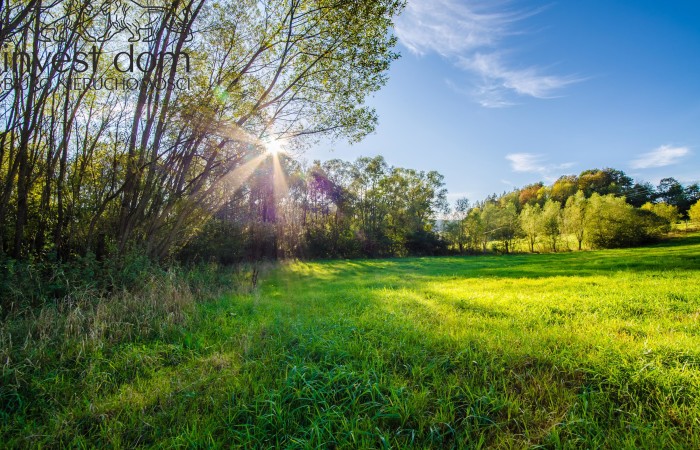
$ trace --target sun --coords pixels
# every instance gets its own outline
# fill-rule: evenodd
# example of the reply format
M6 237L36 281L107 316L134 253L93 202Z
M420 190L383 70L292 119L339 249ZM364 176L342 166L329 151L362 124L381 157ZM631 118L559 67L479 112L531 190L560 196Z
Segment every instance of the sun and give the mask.
M274 156L284 153L284 149L285 141L277 139L273 139L265 142L264 146L267 154Z

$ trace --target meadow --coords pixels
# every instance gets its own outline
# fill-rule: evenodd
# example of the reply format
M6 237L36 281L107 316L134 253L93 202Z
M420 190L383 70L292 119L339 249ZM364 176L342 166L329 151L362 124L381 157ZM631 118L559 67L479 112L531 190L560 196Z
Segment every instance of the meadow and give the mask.
M187 303L162 313L172 320L152 332L127 334L142 313L123 314L123 323L91 343L70 329L80 318L61 319L62 332L42 343L40 325L7 321L3 325L0 441L7 446L93 447L396 448L700 448L700 235L692 234L644 248L551 254L292 262L270 267L261 274L256 288L222 295L212 300ZM153 304L166 303L167 291L152 297ZM57 322L60 311L34 321Z

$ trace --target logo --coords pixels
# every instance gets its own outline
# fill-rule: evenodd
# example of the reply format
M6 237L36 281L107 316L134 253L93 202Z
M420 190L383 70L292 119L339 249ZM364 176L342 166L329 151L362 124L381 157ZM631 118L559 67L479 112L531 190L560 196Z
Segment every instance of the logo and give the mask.
M104 0L96 6L92 4L83 5L76 9L70 6L62 11L46 10L45 14L49 20L45 20L40 39L45 42L64 42L68 39L71 32L75 31L84 41L92 43L102 43L107 42L121 35L126 37L129 43L154 41L162 28L172 36L186 34L185 42L192 41L192 32L188 25L191 15L190 7L177 8L173 5L165 7L163 3L152 0L146 2L133 0ZM61 17L56 19L56 14Z
M97 43L110 41L118 35L126 34L128 42L150 42L154 41L161 27L173 35L187 34L185 41L192 41L192 32L187 25L191 12L188 7L182 8L177 8L152 1L146 2L141 2L134 0L104 0L98 6L86 5L77 10L67 10L59 20L55 20L45 23L41 35L41 39L46 42L57 42L66 40L71 30L75 31L87 42L93 42ZM48 14L52 16L57 14L49 9Z
M43 51L38 56L29 51L13 49L9 44L3 47L0 68L5 78L0 85L0 91L21 87L29 82L27 75L35 65L41 74L48 67L60 74L70 72L75 74L66 81L68 89L125 90L135 90L144 83L139 74L151 73L159 65L174 64L179 75L190 72L190 57L186 51L162 50L164 41L171 43L181 40L188 42L193 39L191 10L187 7L176 7L172 2L153 0L98 0L94 3L80 2L58 2L40 11L41 30L39 37ZM146 77L155 89L189 89L190 79L181 76L175 80L153 79ZM56 79L46 79L43 83L54 83ZM107 67L111 65L111 71L102 71ZM81 79L81 75L92 75Z

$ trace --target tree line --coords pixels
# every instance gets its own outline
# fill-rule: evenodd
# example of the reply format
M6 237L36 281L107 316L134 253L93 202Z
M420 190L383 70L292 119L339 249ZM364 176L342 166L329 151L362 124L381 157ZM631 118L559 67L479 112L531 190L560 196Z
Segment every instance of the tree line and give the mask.
M697 183L684 186L673 178L663 178L657 187L647 182L635 182L622 171L608 168L583 171L580 175L564 175L550 186L540 182L498 196L494 195L472 206L465 198L458 201L449 220L445 221L442 235L458 253L485 251L493 249L507 253L513 251L514 242L524 242L531 253L539 249L556 252L569 245L569 238L575 242L575 248L581 250L585 244L591 248L629 247L652 241L671 230L672 225L681 220L698 222L700 189Z
M339 258L461 254L468 253L528 251L558 251L567 249L626 247L654 241L669 231L680 219L700 221L699 191L697 184L684 186L672 178L663 179L657 187L643 182L635 183L623 172L615 169L588 170L577 176L564 176L551 185L537 183L471 204L467 199L459 199L451 210L447 205L443 177L435 171L427 172L389 166L383 157L360 158L353 162L336 159L305 166L290 157L269 155L266 163L259 166L249 180L177 255L184 260L214 260L226 262L265 258ZM284 189L279 188L279 180L284 180Z
M288 157L270 155L249 180L205 226L199 235L179 252L178 256L187 260L204 260L211 258L225 262L249 259L288 257L315 258L341 258L444 254L447 244L435 230L435 218L447 210L446 192L442 175L434 171L428 172L389 166L382 156L360 158L353 162L336 159L323 162L316 161L307 167ZM275 174L276 158L281 170Z

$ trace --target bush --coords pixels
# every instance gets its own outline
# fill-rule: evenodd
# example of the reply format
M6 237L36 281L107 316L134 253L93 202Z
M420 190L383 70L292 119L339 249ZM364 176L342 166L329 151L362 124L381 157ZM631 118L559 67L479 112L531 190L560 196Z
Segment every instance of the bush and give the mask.
M407 234L405 246L410 255L421 256L430 256L443 255L447 254L448 244L436 234L432 232L424 230L420 230Z
M677 207L663 202L659 203L654 203L646 202L641 208L642 210L651 212L666 222L662 232L669 232L673 224L674 224L680 219L680 215Z
M615 197L611 195L601 196L594 193L589 200L587 211L588 220L587 225L587 233L588 239L593 247L600 248L630 247L654 241L659 238L664 231L667 224L666 220L647 210L636 209L625 201L624 197Z
M243 260L245 251L244 244L245 240L242 228L235 224L230 222L217 219L211 219L196 236L178 252L177 258L181 261L189 263L214 262L227 265L239 263Z

